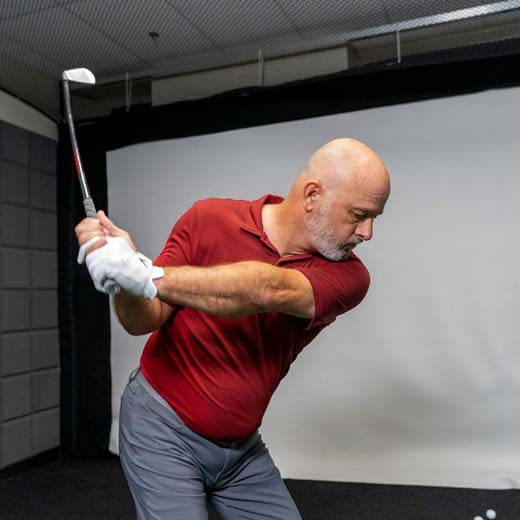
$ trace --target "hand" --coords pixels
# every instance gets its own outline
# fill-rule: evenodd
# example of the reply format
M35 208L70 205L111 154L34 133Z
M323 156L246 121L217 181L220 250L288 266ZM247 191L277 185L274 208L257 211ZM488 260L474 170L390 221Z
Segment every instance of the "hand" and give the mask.
M124 239L134 252L136 248L128 232L118 227L107 217L103 211L97 211L97 218L85 218L76 226L75 230L79 246L80 246L77 259L78 263L82 264L87 256L91 253L106 246L112 237ZM107 279L105 271L99 263L91 261L87 263L91 277L97 290L109 294L115 294L119 293L121 289L116 282ZM120 241L116 241L106 253L110 251L114 254L113 250L122 245Z
M75 231L79 247L79 251L77 260L80 265L84 261L86 254L93 251L98 248L103 247L106 243L106 238L104 229L99 219L88 217L84 219L76 226ZM99 211L98 216L103 212Z
M136 254L125 239L121 237L107 237L105 245L97 248L88 254L85 262L94 285L97 290L106 294L117 294L121 291L121 287L114 281L108 278L107 273L107 268L111 258L119 258L129 254ZM87 241L83 247L88 247L89 243ZM78 262L80 259L81 251L78 257Z
M153 299L158 291L152 279L163 277L164 273L163 268L152 266L152 261L140 253L134 251L123 237L110 237L108 242L104 247L98 248L87 256L86 263L97 290L109 294L117 294L122 288L131 295Z
M97 212L97 218L85 218L77 225L75 230L78 241L79 248L78 259L78 264L82 264L88 254L106 245L108 237L121 237L125 239L133 250L138 251L128 232L118 227L105 215L104 211L101 210Z
M117 259L114 257L106 263L106 274L109 281L112 281L128 293L132 295L149 299L155 298L157 294L157 288L153 282L153 280L164 276L164 270L160 267L154 266L151 260L141 253L137 252L128 252Z
M137 249L128 232L118 227L107 217L103 211L97 211L97 219L89 218L85 218L76 226L75 231L80 248L78 255L78 263L83 263L87 255L95 250L104 246L107 242L107 237L121 237L125 239L135 252Z

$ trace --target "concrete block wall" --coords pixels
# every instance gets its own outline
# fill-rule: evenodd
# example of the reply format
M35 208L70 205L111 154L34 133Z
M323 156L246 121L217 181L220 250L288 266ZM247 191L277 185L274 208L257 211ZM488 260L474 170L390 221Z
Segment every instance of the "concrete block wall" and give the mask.
M55 141L0 120L0 469L59 446L60 418L60 383L57 290L56 145Z

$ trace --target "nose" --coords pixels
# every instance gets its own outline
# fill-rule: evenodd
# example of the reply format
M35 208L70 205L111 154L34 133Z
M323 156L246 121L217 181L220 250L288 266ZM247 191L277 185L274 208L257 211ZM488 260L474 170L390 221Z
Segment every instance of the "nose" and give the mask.
M357 227L355 232L356 236L362 238L362 240L367 241L371 239L373 235L373 218L368 218L360 223Z

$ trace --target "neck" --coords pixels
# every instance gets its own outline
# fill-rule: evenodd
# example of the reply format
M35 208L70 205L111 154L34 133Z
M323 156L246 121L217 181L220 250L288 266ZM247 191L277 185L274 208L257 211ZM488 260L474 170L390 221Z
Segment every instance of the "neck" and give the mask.
M294 211L287 207L288 205L286 201L279 204L268 204L263 206L262 211L262 216L263 228L269 240L277 250L281 257L291 255L302 254L312 252L305 248L301 243L301 238L305 232L302 225L298 223L298 220L294 218Z

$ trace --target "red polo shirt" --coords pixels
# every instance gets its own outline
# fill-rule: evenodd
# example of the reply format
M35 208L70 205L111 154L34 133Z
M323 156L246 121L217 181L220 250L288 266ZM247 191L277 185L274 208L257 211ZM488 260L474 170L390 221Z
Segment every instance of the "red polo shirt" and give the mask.
M267 195L256 201L209 199L197 202L178 220L155 264L162 266L196 265L207 266L251 260L260 261L285 268L298 269L308 278L313 288L315 300L315 316L312 321L277 312L264 313L241 317L216 317L188 307L176 307L171 316L147 341L140 363L144 376L191 429L208 438L223 441L233 441L247 437L258 428L273 393L302 349L327 325L333 322L337 316L360 304L369 288L369 274L362 262L352 253L346 261L332 262L317 254L301 254L281 258L263 231L261 213L263 205L282 202L279 196Z

